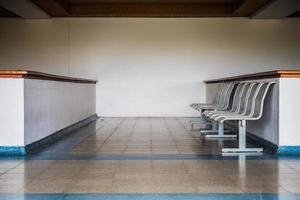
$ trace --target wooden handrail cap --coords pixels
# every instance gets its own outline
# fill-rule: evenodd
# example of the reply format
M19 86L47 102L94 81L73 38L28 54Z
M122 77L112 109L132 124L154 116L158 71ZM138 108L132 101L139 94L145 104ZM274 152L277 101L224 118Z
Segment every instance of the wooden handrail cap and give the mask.
M216 83L228 81L235 81L254 80L262 79L277 78L300 78L300 70L273 70L275 71L270 71L255 73L241 75L223 78L217 79L207 80L203 81L208 84L209 83Z
M86 83L93 83L93 84L97 83L97 80L95 80L79 78L70 77L66 76L56 75L45 73L33 71L25 70L0 70L0 78L21 78L34 79L47 80L58 81L67 82Z

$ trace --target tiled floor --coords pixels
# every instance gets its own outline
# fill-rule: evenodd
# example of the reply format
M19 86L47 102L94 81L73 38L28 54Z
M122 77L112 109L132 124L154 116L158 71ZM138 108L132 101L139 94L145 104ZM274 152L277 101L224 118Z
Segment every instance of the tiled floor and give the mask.
M109 120L105 126L101 128L94 134L88 137L72 150L72 153L77 154L188 154L211 153L215 154L219 151L217 145L213 145L218 141L207 141L204 143L199 137L199 133L193 133L189 131L190 127L186 120L174 118L114 118Z
M188 118L106 118L90 124L56 143L44 148L41 152L25 157L0 157L0 199L130 199L265 199L300 199L300 156L288 157L280 157L272 155L255 156L247 157L242 156L225 157L219 154L223 145L232 147L236 145L236 140L206 140L195 130L191 132Z

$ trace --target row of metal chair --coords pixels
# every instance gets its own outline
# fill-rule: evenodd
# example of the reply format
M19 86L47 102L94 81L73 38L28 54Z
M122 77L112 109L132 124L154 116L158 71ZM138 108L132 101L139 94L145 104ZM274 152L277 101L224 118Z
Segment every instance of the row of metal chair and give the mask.
M227 121L238 121L239 133L238 132L239 140L239 148L223 148L221 152L226 153L255 152L261 152L264 150L261 148L247 148L246 143L246 121L252 120L256 120L260 119L263 113L264 101L267 94L271 85L277 83L274 81L244 81L242 82L233 82L223 83L217 92L211 104L202 104L194 103L189 106L199 111L200 111L202 117L206 120L212 122L212 130L202 130L201 133L219 133L216 135L206 135L206 137L213 137L217 138L230 137L236 137L236 135L229 135L224 134L224 123Z

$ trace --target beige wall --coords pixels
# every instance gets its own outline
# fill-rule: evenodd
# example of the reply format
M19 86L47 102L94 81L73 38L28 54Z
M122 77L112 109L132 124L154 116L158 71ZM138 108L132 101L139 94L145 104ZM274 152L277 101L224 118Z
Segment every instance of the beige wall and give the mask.
M278 20L251 20L239 18L210 19L176 18L153 19L149 18L86 18L68 19L59 18L50 20L34 20L0 19L0 69L27 69L51 73L98 79L97 90L97 111L99 115L106 116L191 116L199 114L187 106L193 102L205 101L205 87L202 81L207 79L274 69L299 69L300 63L300 19Z

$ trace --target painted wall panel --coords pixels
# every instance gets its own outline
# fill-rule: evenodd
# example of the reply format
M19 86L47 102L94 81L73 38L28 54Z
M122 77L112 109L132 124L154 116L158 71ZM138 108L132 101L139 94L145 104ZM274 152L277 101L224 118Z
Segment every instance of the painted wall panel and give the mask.
M29 144L45 137L95 114L95 84L83 84L67 82L51 81L41 80L25 79L25 145Z

